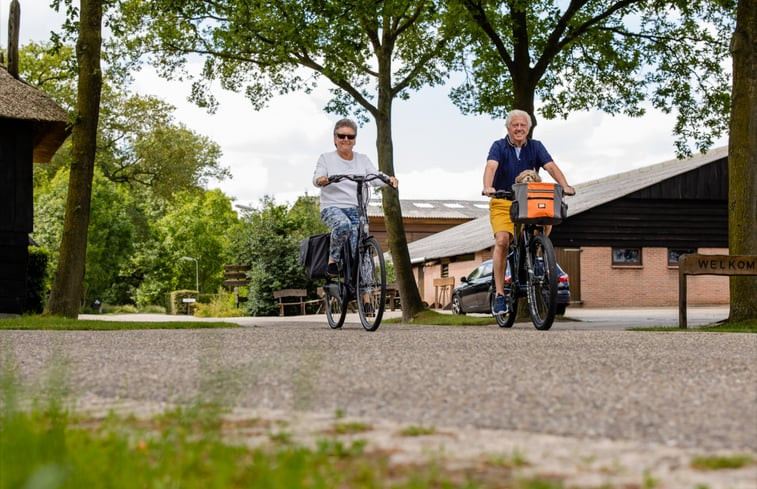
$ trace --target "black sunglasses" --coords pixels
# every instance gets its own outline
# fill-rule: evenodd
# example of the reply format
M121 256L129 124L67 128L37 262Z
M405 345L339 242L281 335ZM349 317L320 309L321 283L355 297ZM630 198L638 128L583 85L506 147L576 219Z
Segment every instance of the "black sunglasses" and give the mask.
M350 140L354 140L356 136L355 134L348 134L336 133L336 136L340 139L344 139L346 138Z

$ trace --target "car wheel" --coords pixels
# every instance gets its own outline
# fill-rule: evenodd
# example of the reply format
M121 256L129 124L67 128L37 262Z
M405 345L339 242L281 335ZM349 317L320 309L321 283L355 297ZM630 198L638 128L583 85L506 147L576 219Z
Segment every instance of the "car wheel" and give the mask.
M457 295L453 295L451 308L453 313L458 315L462 315L465 314L462 309L461 301L459 296Z

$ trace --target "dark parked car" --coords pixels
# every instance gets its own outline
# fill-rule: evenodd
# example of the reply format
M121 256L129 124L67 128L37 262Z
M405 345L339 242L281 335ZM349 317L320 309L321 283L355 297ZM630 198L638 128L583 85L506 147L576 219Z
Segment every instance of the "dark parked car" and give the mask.
M478 313L491 313L494 296L493 267L493 262L491 259L483 262L471 271L469 275L461 278L461 284L454 288L452 298L452 310L455 314ZM557 264L558 278L557 314L563 315L570 301L570 291L569 276ZM511 279L510 269L508 264L505 280L508 284Z

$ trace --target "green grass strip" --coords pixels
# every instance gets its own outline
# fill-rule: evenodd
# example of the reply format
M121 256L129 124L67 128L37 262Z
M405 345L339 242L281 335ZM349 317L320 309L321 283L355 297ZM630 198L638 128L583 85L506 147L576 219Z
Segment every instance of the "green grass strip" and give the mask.
M90 320L77 320L58 317L26 316L15 318L0 319L0 330L63 330L67 331L78 330L109 331L155 329L202 329L225 328L235 328L242 327L234 323L217 321L176 321L154 322Z
M751 320L733 322L726 322L717 324L685 328L678 328L677 326L669 327L630 328L633 331L646 331L669 332L710 332L733 333L757 333L757 319Z

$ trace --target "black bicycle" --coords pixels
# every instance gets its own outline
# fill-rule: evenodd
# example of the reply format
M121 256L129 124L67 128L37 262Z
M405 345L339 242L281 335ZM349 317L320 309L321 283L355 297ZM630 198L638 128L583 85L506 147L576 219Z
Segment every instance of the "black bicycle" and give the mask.
M338 275L327 279L323 287L326 316L331 329L341 328L344 323L348 307L353 299L356 303L356 308L363 326L368 331L375 331L379 326L385 309L386 291L386 271L383 253L377 240L369 234L367 210L367 197L364 193L368 182L379 179L391 187L389 179L385 174L369 174L365 175L333 175L328 178L329 184L347 179L357 183L357 199L359 215L359 223L357 227L357 254L352 251L349 239L345 242L338 267Z
M527 297L530 316L536 330L547 330L551 328L556 314L558 285L558 278L556 260L553 244L544 231L544 225L540 224L516 224L514 236L510 243L506 259L511 273L510 281L505 280L505 299L508 307L505 314L494 314L492 301L492 313L500 327L509 328L513 326L517 315L519 297ZM498 190L490 197L513 200L513 191Z

